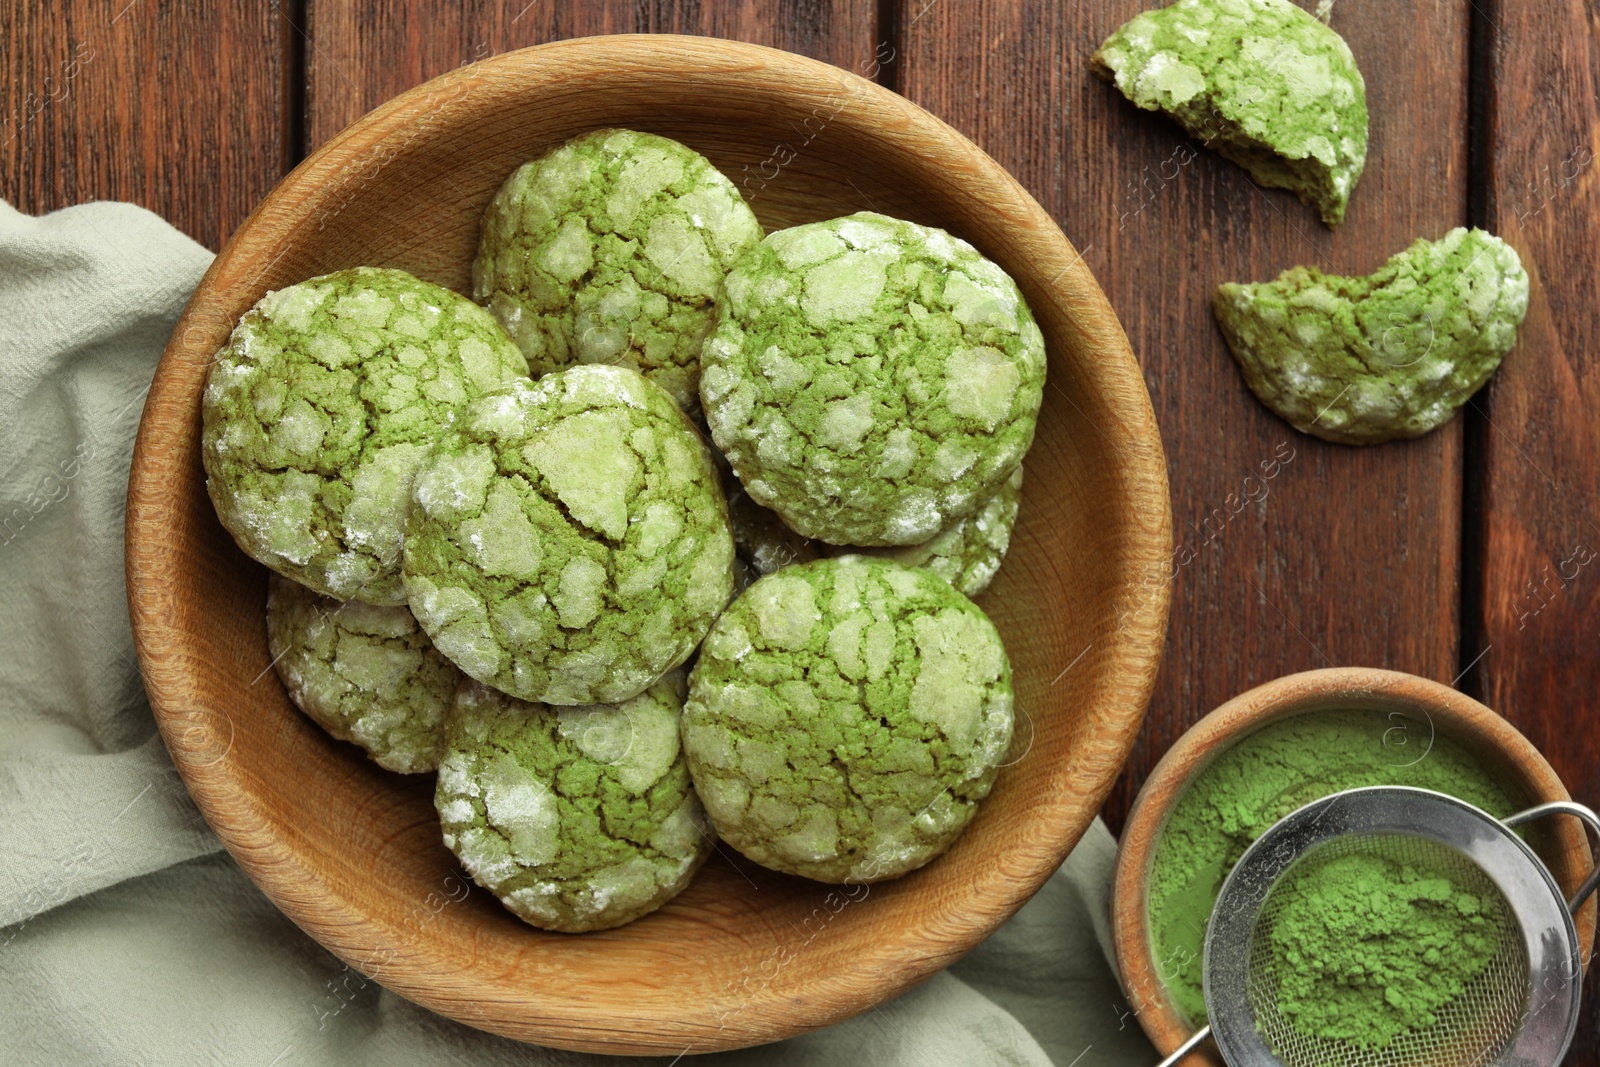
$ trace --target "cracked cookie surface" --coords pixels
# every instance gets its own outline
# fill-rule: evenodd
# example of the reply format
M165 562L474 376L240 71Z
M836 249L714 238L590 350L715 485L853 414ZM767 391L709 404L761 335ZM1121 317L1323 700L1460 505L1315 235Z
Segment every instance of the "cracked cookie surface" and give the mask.
M1004 560L1019 511L1021 499L1022 469L1019 465L1010 478L984 502L977 512L955 523L921 545L887 548L838 548L833 554L855 552L893 559L905 565L929 569L968 597L975 597L989 586Z
M526 360L492 317L468 299L401 271L363 267L329 274L269 293L242 317L210 369L202 402L202 453L209 493L221 521L248 556L328 597L392 606L406 603L400 576L401 543L412 475L431 444L450 422L457 407L506 382L527 376Z
M1528 306L1529 278L1513 248L1483 230L1456 228L1439 241L1419 239L1373 274L1360 277L1329 276L1309 267L1293 267L1271 282L1220 285L1212 297L1215 315L1249 387L1266 406L1301 431L1338 443L1363 444L1418 437L1444 423L1484 384L1513 345Z
M374 606L355 601L339 602L275 574L270 577L267 616L269 648L277 672L295 705L334 737L360 745L382 768L401 773L427 772L436 768L443 742L445 717L462 673L433 647L408 608Z
M465 682L456 693L435 795L445 843L461 861L468 874L523 920L545 929L578 932L615 927L653 911L681 891L710 852L714 842L682 757L678 721L683 698L683 673L673 671L638 696L618 704L556 708L520 701L479 683Z
M467 406L418 470L405 541L404 578L412 610L441 651L472 677L523 699L563 705L618 702L634 696L688 658L732 593L734 551L724 498L707 447L669 395L630 368L583 365L514 384Z
M1181 0L1138 15L1114 32L1091 58L1091 69L1143 109L1165 111L1207 146L1248 170L1261 184L1289 189L1333 227L1341 222L1350 196L1364 168L1369 135L1364 80L1345 41L1336 32L1288 0Z
M524 351L535 376L581 362L630 365L667 390L686 411L697 409L701 345L710 331L723 278L735 259L763 237L759 223L732 183L697 152L667 137L608 128L579 136L516 170L496 194L485 216L474 271L474 296L489 307Z
M773 510L799 534L836 545L917 545L974 510L1009 477L1032 442L1046 373L1043 337L1013 280L970 245L942 231L864 211L853 216L777 231L739 261L727 277L725 304L703 354L702 401L711 433L754 503Z
M683 745L694 784L720 837L754 861L771 868L827 882L872 882L901 875L940 855L964 829L991 787L1009 744L1014 716L1010 666L998 634L982 611L933 573L872 557L849 556L787 567L754 583L717 619L692 673L683 718Z

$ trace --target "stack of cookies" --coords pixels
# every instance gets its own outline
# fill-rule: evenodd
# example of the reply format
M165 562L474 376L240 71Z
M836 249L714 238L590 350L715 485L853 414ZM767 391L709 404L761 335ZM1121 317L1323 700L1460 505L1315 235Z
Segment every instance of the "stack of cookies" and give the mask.
M968 824L1004 761L1012 733L1011 672L998 632L973 601L1001 564L1020 505L1021 461L1032 442L1046 368L1042 336L1013 280L969 245L939 230L867 212L766 235L734 185L693 149L653 134L604 129L581 136L515 171L488 206L474 270L474 301L396 270L355 267L270 293L241 320L213 366L203 404L203 456L216 512L245 552L274 571L268 606L270 651L291 698L308 717L396 773L436 772L443 837L470 875L530 924L570 932L610 928L653 911L686 886L719 838L763 866L822 881L867 883L897 876L938 857Z

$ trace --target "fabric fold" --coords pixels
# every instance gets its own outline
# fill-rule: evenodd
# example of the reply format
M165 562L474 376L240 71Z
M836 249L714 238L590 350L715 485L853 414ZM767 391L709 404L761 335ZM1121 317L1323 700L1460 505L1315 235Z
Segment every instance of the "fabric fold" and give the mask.
M6 331L0 353L0 604L0 812L0 923L12 923L116 883L220 848L187 795L155 731L138 674L125 596L122 543L126 487L133 439L154 368L183 304L211 260L210 253L147 211L124 204L93 203L34 219L0 203L0 320Z

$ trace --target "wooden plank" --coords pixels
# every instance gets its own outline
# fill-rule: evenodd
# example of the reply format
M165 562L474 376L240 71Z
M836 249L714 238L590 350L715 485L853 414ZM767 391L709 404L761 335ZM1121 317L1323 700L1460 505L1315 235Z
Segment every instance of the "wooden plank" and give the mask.
M1596 693L1600 686L1600 297L1600 165L1600 23L1589 0L1552 0L1536 4L1479 1L1479 52L1484 70L1479 173L1482 223L1517 247L1531 278L1530 308L1515 348L1475 403L1482 461L1476 508L1468 517L1483 551L1476 613L1478 661L1468 680L1469 689L1516 724L1544 753L1578 801L1600 808L1600 728ZM1583 1015L1567 1064L1600 1065L1600 997L1592 972Z
M1368 166L1341 229L1332 233L1287 193L1258 190L1241 169L1202 149L1169 120L1135 108L1088 71L1090 53L1123 21L1153 4L1146 0L1050 3L1027 0L971 5L909 0L901 8L900 90L967 133L1015 174L1054 215L1099 278L1139 354L1167 448L1179 553L1169 642L1147 724L1108 812L1116 826L1149 769L1177 736L1205 712L1254 684L1295 671L1331 665L1387 666L1450 682L1457 674L1460 420L1417 442L1359 449L1326 444L1294 431L1256 402L1243 383L1208 309L1210 293L1222 281L1266 279L1299 262L1342 273L1368 273L1419 235L1437 237L1465 219L1467 15L1465 4L1386 6L1381 16L1335 6L1332 25L1346 36L1367 79L1372 125Z
M314 148L372 108L400 92L459 65L518 48L578 36L635 32L692 34L731 38L785 49L861 72L871 62L877 34L875 0L786 0L773 4L702 3L698 0L585 0L581 3L558 0L473 0L445 9L421 0L311 0L307 98L309 147Z
M71 0L53 4L7 4L0 8L0 50L8 77L0 92L0 196L24 212L39 213L95 199L129 200L147 207L215 250L292 163L286 115L290 40L277 3L127 0L112 5Z
M1600 564L1600 488L1600 254L1593 241L1600 224L1600 104L1600 35L1583 0L1542 5L1500 5L1495 12L1503 32L1492 32L1494 77L1486 143L1487 224L1517 248L1532 279L1529 311L1515 348L1475 405L1483 414L1484 475L1481 517L1485 551L1481 626L1485 651L1472 676L1489 702L1519 726L1545 753L1579 800L1600 806L1600 735L1590 702L1600 674Z

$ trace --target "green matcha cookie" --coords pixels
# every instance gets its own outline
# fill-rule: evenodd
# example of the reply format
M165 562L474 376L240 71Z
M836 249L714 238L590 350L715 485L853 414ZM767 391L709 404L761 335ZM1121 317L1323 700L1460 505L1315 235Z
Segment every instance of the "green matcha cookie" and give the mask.
M355 267L269 293L243 316L209 372L202 405L202 454L210 496L221 521L249 557L330 597L392 606L406 603L400 576L401 541L412 474L431 444L452 420L455 408L510 380L526 377L526 361L493 318L466 298L397 270Z
M267 614L269 646L274 665L295 705L334 737L360 745L383 768L402 773L430 772L437 766L444 737L444 721L461 673L434 648L408 609L329 599L275 574L270 578Z
M988 498L976 513L957 522L921 545L885 548L839 549L890 558L906 565L930 569L968 597L974 597L986 589L999 569L1008 548L1021 501L1022 469L1020 465L1008 480Z
M1338 224L1365 164L1368 134L1364 80L1346 43L1337 33L1288 0L1179 0L1169 6L1139 14L1111 35L1091 59L1091 69L1143 109L1166 111L1191 134L1250 172L1263 185L1290 189L1331 227Z
M1372 275L1352 278L1322 274L1314 268L1294 267L1268 283L1219 285L1212 300L1216 317L1252 391L1265 405L1300 430L1340 444L1367 444L1420 436L1445 422L1488 379L1512 345L1528 307L1529 281L1514 248L1481 230L1457 228L1438 241L1419 240Z
M714 844L682 757L678 725L683 696L683 674L674 672L623 704L557 708L521 702L486 686L468 681L458 691L449 722L447 747L439 768L435 803L442 822L444 843L458 856L469 875L527 923L547 929L574 933L616 927L652 912L683 890Z
M1009 743L1013 720L1010 666L999 636L983 612L935 574L887 560L850 556L791 566L758 580L723 613L707 638L691 677L683 721L684 747L691 775L718 834L756 863L823 881L875 882L918 868L944 851L965 827L990 789Z
M761 240L761 227L733 184L703 157L682 144L657 135L614 129L594 131L574 139L514 171L488 207L474 271L474 291L518 341L536 375L579 363L615 363L640 369L688 411L698 406L699 352L712 324L723 278L736 257Z
M800 535L783 524L775 513L753 502L735 477L724 478L724 485L735 548L740 558L758 578L790 564L808 562L819 557L818 543Z
M470 676L520 698L564 705L619 702L636 695L688 658L732 593L733 546L724 499L705 444L667 393L627 367L582 366L517 383L464 407L452 431L441 437L417 474L405 541L404 578L412 609L439 649Z
M867 212L776 232L739 261L727 279L727 302L705 350L701 392L709 428L751 498L802 535L837 545L917 545L973 511L1011 475L1032 442L1046 370L1042 335L1013 280L969 245L940 230Z

